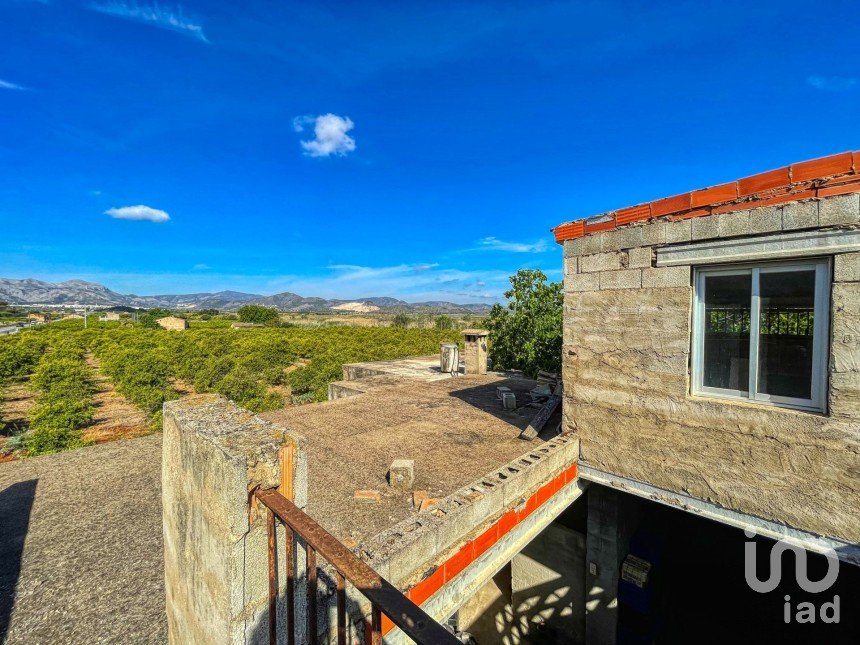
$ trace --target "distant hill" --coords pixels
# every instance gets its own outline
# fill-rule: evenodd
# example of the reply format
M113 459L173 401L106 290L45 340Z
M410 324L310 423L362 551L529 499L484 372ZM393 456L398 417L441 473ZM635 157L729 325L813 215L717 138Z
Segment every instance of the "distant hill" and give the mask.
M304 297L289 291L269 296L232 291L222 291L213 293L171 294L144 296L117 293L100 284L79 280L52 283L31 279L16 279L0 278L0 300L15 305L84 305L104 307L128 307L147 308L160 307L185 310L214 309L233 311L246 304L258 304L275 308L284 312L315 312L319 313L352 312L403 312L424 313L483 314L489 311L489 304L458 304L442 301L411 303L391 297L372 297L349 300Z

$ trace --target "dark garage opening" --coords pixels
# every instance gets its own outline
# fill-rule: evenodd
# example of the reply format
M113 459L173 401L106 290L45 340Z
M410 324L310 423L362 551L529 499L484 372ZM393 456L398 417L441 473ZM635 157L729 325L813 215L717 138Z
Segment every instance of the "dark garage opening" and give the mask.
M776 541L762 537L748 538L742 530L696 516L691 513L629 495L624 496L638 519L631 537L628 555L650 564L645 583L640 588L634 581L642 575L635 559L628 559L627 574L620 572L618 603L618 644L711 642L850 643L860 643L860 568L840 561L838 577L832 587L820 593L807 593L798 585L795 575L795 554L790 551L783 553L781 583L769 593L757 593L746 583L744 547L749 540L756 543L757 578L762 581L770 578L770 553ZM829 563L823 555L807 552L807 580L818 581L825 577ZM823 623L820 613L823 604L839 603L839 623ZM815 622L799 623L797 615L800 603L813 603ZM809 607L801 605L801 621L810 617ZM825 609L826 618L834 618L835 607L829 604ZM786 595L789 599L789 623L785 623Z

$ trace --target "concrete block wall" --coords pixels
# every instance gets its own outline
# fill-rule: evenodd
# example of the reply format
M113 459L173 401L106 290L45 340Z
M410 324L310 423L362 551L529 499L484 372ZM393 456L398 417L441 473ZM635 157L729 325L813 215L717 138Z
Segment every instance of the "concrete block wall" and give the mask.
M579 451L578 441L572 435L562 435L539 446L494 472L440 500L434 509L416 518L409 518L359 545L358 550L375 570L395 586L406 588L422 577L445 552L460 545L467 537L506 511L518 506L535 491L576 462Z
M200 395L165 403L162 478L165 585L169 642L179 644L251 644L268 642L268 568L265 511L251 506L251 493L256 487L275 488L281 481L279 450L285 443L293 445L295 457L293 488L295 504L304 507L307 501L307 463L302 438L257 417L218 395ZM296 614L300 643L304 637L304 606L298 605ZM304 571L304 549L296 549L296 571ZM283 548L279 550L280 584L286 580ZM279 623L285 624L286 607L283 601L278 605ZM304 575L296 589L296 598L305 598ZM285 535L281 527L277 544L284 545Z
M641 506L637 505L634 500L620 492L600 486L590 486L588 493L588 506L585 569L585 587L586 591L585 612L585 639L581 642L607 644L616 643L619 606L618 601L618 587L622 563L629 552L630 541L638 525Z
M807 230L860 228L860 195L851 192L699 217L681 218L663 217L564 241L565 304L563 365L565 429L575 430L581 441L581 463L603 471L625 476L804 530L853 542L860 540L860 391L860 253L838 253L833 258L832 305L828 410L825 414L691 396L689 372L693 291L691 266L656 267L656 250L667 246L716 239L747 239L753 236Z
M602 641L585 639L585 602L588 596L584 587L586 574L585 559L585 536L556 522L545 529L517 555L511 560L511 611L518 625L520 633L525 635L521 642L597 643ZM509 642L516 642L512 637Z

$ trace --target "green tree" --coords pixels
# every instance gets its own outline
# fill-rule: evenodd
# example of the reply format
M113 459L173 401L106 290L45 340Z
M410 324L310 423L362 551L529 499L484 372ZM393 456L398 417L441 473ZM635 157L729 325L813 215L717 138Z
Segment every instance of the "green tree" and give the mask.
M277 322L279 318L279 313L277 309L258 305L243 305L238 311L238 318L242 322L261 324L272 324Z
M449 316L445 315L439 315L435 320L435 328L440 331L445 331L453 329L453 321Z
M548 283L546 275L542 271L522 269L510 277L511 287L504 295L508 301L507 306L494 305L486 322L490 333L490 355L495 369L517 369L532 377L540 370L559 371L561 366L562 340L563 290L561 283Z
M157 320L171 315L172 311L162 308L157 308L146 311L147 312L139 316L138 321L141 326L151 329L158 329L159 327Z
M29 455L46 454L83 445L82 429L92 422L94 410L93 399L94 387L91 371L85 362L81 349L72 341L56 347L53 352L44 355L31 379L31 383L39 392L36 402L29 414L29 430L23 441Z
M404 313L400 313L394 316L392 323L392 327L404 329L408 327L410 323L410 317Z

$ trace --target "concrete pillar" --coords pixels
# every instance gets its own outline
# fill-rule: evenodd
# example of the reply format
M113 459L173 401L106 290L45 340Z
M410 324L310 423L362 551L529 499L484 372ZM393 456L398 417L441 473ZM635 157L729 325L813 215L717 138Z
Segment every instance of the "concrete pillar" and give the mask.
M268 568L265 511L251 506L251 492L258 487L275 488L282 483L279 458L281 446L291 445L294 455L293 491L295 504L305 507L307 498L307 463L302 438L259 418L218 395L201 395L165 403L162 471L165 577L169 639L170 643L225 644L265 643L268 639ZM279 549L279 582L285 581L283 549ZM299 548L296 560L301 572L305 555ZM304 624L302 606L297 606L297 624ZM279 606L279 622L283 625L287 608ZM304 584L295 595L304 598ZM285 543L282 531L278 537L278 545Z
M512 599L513 613L521 633L525 635L524 642L565 642L577 644L585 642L584 586L585 562L585 540L583 534L555 522L550 524L511 561Z
M636 528L639 516L637 500L611 489L592 484L588 490L588 509L586 547L586 602L585 641L591 645L614 645L617 636L618 610L617 594L621 565L629 550L630 540Z
M465 339L464 358L464 373L468 375L475 374L479 375L487 373L488 354L487 349L487 343L489 332L485 330L475 329L468 329L463 331Z
M456 612L456 623L458 630L468 633L479 643L506 643L506 645L516 645L520 642L519 635L515 630L513 611L511 605L511 566L509 562L473 594Z

